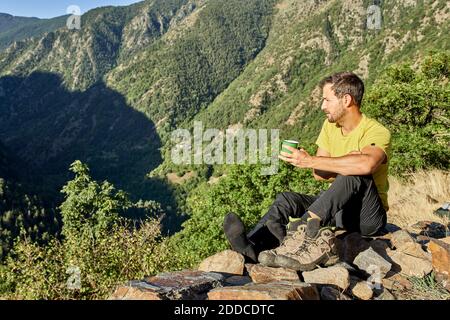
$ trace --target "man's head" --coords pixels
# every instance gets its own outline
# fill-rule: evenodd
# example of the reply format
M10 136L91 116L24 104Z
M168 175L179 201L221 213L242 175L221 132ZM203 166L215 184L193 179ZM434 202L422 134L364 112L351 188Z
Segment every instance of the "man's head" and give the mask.
M323 92L323 99L321 108L326 114L329 122L335 123L342 119L347 112L351 112L353 108L359 109L360 107L364 92L364 85L361 79L353 73L349 72L340 72L327 77L320 82L320 86Z

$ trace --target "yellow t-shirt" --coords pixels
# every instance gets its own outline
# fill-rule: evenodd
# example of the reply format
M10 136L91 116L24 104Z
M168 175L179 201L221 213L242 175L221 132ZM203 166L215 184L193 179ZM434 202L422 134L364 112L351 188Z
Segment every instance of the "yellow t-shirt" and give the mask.
M316 143L320 148L330 153L331 157L341 157L353 151L360 151L365 147L374 144L385 152L388 159L384 161L372 175L374 179L381 200L386 211L389 209L387 192L389 188L388 179L388 165L390 157L390 145L391 135L388 129L375 120L367 117L363 114L360 122L356 128L346 135L343 135L341 128L334 123L330 123L326 118Z

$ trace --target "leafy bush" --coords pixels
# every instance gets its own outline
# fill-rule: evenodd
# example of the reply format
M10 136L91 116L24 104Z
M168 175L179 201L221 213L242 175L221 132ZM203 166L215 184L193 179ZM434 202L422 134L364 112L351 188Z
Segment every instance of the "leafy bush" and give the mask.
M392 131L392 157L390 165L391 174L397 175L423 168L424 169L435 168L446 169L450 168L450 134L448 129L450 125L450 85L449 81L450 57L449 52L433 52L424 58L418 70L414 69L410 64L395 65L389 68L368 92L365 103L366 112L387 126Z
M183 257L184 265L178 264L178 268L193 266L208 256L222 250L226 249L228 245L223 233L222 225L224 216L229 212L234 212L238 214L249 229L256 224L261 217L266 213L278 193L286 191L294 191L309 194L316 194L321 190L325 188L325 184L314 180L310 171L297 169L280 161L279 170L277 174L269 176L261 174L262 165L240 165L232 166L226 174L218 183L211 186L206 182L192 192L187 201L191 214L190 219L183 224L183 230L166 241L172 252L176 252L179 257Z
M159 219L153 215L162 213L157 203L141 201L133 205L123 191L117 190L107 182L99 184L91 179L87 166L77 160L70 168L77 176L62 189L66 199L60 207L63 219L62 240L53 239L46 245L42 246L30 240L29 236L24 231L16 242L13 250L0 270L0 295L15 299L97 299L106 298L115 286L125 281L150 275L172 267L169 253L161 235ZM119 213L131 208L145 210L152 218L142 222L134 222L119 217ZM79 273L79 286L69 286L77 281Z

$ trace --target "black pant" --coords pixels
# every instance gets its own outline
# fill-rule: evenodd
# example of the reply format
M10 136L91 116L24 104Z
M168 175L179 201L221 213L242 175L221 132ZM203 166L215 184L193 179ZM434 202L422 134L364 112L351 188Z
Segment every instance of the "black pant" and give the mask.
M257 252L274 248L280 245L286 234L289 217L300 218L308 211L314 213L320 217L323 225L335 226L351 232L359 232L364 236L375 235L385 227L387 218L385 209L384 209L372 176L348 176L338 175L329 189L315 196L301 194L293 192L284 192L277 195L276 199L268 211L253 229L246 235L255 246Z

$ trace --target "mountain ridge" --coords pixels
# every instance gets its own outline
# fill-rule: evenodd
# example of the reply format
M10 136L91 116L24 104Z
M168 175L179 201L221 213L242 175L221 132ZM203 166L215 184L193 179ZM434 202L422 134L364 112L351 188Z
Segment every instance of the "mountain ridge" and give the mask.
M446 1L404 0L378 3L382 16L381 30L367 29L367 8L374 2L363 0L311 0L300 2L293 0L238 1L198 0L143 1L124 7L105 7L92 10L82 15L82 30L59 29L38 37L17 41L0 53L0 95L7 98L0 100L0 139L11 150L33 164L41 179L59 187L67 177L67 168L76 157L88 162L96 179L110 179L120 187L141 197L153 197L165 201L161 194L170 188L162 182L167 174L181 169L170 162L170 134L176 128L192 128L194 121L202 121L205 127L223 130L230 127L279 128L282 138L300 137L305 145L312 143L323 121L317 84L322 77L336 71L353 70L364 79L368 88L385 68L392 64L412 60L418 61L429 49L449 50L448 35L450 6ZM132 114L143 125L134 125L129 121L120 122L124 114ZM148 189L146 173L153 171L160 175ZM187 169L201 171L204 180L214 169L204 167Z

